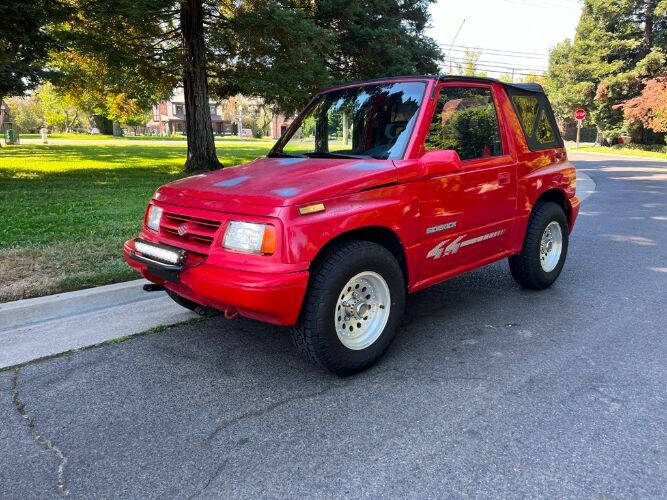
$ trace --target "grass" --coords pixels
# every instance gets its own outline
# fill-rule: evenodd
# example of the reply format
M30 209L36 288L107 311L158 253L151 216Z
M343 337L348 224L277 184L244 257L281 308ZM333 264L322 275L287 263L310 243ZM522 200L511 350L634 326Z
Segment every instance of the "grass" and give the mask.
M122 242L138 233L147 202L157 187L185 175L183 168L186 153L185 142L156 142L116 139L112 141L68 141L62 144L25 144L0 148L0 275L0 302L43 295L122 281L138 277L125 263L122 256ZM266 154L274 141L225 138L217 143L219 158L225 166L238 164Z
M117 137L112 135L96 134L94 135L82 133L57 133L53 134L48 134L48 141L55 140L60 141L64 140L77 141L104 141L108 140L119 141L186 141L185 136L179 134L167 136L154 135L146 136L131 136ZM21 133L20 140L41 140L41 134ZM216 136L214 140L219 141L238 142L238 136ZM259 139L252 137L248 137L243 140L245 142L265 142L267 139Z
M667 159L667 153L651 151L645 151L638 149L629 149L595 146L581 146L578 150L575 148L571 148L571 151L603 153L609 154L629 156L635 156L651 158Z

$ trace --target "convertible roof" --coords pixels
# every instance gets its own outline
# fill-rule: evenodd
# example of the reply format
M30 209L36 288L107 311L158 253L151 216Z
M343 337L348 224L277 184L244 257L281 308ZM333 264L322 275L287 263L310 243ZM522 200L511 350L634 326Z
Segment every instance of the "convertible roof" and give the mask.
M542 86L536 83L511 83L503 82L499 80L491 78L454 75L403 75L401 76L390 76L368 80L349 82L344 83L340 86L361 84L368 83L391 80L427 80L450 81L458 81L476 83L496 83L510 89L515 89L523 92L544 93ZM326 90L324 92L340 87L336 86Z
M542 86L536 83L511 83L503 82L499 80L490 78L449 75L443 75L436 77L441 81L465 81L485 83L497 83L506 87L518 89L525 92L545 93Z

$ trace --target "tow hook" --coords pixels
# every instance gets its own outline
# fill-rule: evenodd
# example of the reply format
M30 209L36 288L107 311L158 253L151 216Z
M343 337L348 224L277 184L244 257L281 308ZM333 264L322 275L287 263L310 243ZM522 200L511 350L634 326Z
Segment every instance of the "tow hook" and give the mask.
M165 287L162 285L157 284L153 283L143 284L143 290L147 292L165 291Z
M238 316L238 312L235 308L229 307L224 310L224 317L227 319L233 319Z

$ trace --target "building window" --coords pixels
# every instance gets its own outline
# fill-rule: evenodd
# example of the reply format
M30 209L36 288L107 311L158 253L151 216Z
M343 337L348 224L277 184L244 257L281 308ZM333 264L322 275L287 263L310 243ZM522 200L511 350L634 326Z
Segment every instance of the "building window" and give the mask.
M213 104L210 104L210 114L212 115L216 115L217 113L217 105Z
M173 107L173 111L175 115L181 115L185 114L184 104L174 104Z

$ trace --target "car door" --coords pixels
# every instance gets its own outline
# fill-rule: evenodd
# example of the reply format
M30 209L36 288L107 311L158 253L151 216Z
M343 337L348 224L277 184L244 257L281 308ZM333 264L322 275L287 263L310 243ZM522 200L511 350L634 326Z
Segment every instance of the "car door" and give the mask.
M455 150L460 155L462 167L460 171L424 179L422 183L421 208L423 234L421 280L434 281L461 270L490 262L507 251L516 205L516 163L510 154L504 125L498 112L497 97L494 92L503 91L488 84L446 82L439 87L436 106L424 146L425 151L438 150Z

